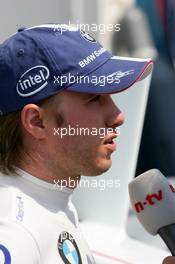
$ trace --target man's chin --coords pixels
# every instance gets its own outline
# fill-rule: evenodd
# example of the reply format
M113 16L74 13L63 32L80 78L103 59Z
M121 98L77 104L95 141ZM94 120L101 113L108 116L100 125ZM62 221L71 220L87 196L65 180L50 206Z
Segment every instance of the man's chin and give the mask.
M89 171L82 175L87 176L99 176L104 173L108 171L111 168L112 162L111 160L104 160L106 161L97 164Z

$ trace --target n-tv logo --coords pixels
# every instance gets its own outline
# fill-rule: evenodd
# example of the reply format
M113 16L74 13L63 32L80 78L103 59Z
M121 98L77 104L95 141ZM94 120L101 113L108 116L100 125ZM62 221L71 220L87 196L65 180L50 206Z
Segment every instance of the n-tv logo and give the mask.
M163 191L159 189L157 193L151 193L146 196L144 201L139 201L134 204L134 208L137 213L139 213L143 211L144 211L146 205L147 206L153 206L159 202L161 202L163 200L164 196L163 195ZM175 193L175 187L174 189L173 185L169 185L169 190L173 193Z
M37 93L46 87L48 83L48 81L47 81L50 75L49 69L46 66L40 65L33 67L28 70L24 73L23 73L18 82L16 88L18 94L23 97L28 97L32 95Z

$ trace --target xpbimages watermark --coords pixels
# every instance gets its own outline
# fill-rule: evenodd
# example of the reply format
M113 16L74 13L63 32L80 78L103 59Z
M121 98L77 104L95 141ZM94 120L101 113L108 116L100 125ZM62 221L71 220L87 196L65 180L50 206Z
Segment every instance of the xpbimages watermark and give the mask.
M120 135L120 129L119 127L115 128L102 128L104 127L96 128L79 127L78 123L76 126L77 127L71 127L69 124L68 127L54 128L54 136L60 136L61 140L64 136L99 136L99 138L104 138L106 135L115 133L117 137L118 136Z
M54 187L62 190L66 187L73 188L88 188L92 190L96 188L100 191L104 191L108 188L112 189L113 188L120 188L121 184L120 183L120 179L93 179L81 178L80 181L77 177L77 179L70 179L70 178L66 180L54 180Z
M119 84L122 78L123 78L129 75L133 75L135 71L133 70L135 69L129 69L131 70L123 71L118 71L111 73L112 74L106 76L102 75L98 76L94 75L90 76L89 75L85 76L78 76L73 75L70 73L67 75L57 76L53 76L54 78L54 84L58 84L61 86L68 84L70 85L76 83L74 82L81 84L93 84L94 86L98 85L99 86L104 86L108 84ZM80 67L83 68L95 60L95 56L96 55L92 54L91 55L80 61L79 62Z
M79 23L78 21L75 23L71 23L71 21L70 21L65 25L66 24L61 24L55 25L54 31L59 34L59 33L63 34L62 33L68 30L78 29L83 32L98 32L98 33L103 35L107 32L116 32L120 31L121 27L122 26L118 23L119 24L106 23L108 24L102 23L98 23L100 24L94 23L90 23L92 24L86 23Z

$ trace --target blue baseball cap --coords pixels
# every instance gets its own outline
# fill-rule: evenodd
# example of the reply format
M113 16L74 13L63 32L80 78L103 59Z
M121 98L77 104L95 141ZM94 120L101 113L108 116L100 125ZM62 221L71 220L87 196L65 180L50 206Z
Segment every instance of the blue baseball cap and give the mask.
M137 81L146 76L150 73L153 63L151 59L141 59L127 58L114 56L103 47L92 37L87 33L77 28L68 25L46 24L28 28L22 28L15 34L10 37L0 45L0 113L3 115L22 109L27 103L35 103L54 95L64 90L84 93L97 94L110 94L120 92L130 87Z

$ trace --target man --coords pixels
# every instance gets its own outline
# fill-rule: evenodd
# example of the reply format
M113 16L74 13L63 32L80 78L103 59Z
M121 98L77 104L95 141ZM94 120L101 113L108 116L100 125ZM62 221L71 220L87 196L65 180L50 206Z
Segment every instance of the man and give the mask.
M116 147L113 139L117 137L116 128L124 122L123 114L111 99L110 94L119 92L128 88L139 79L144 78L152 66L152 60L134 60L114 57L108 52L94 39L90 35L75 28L57 25L42 25L31 28L21 29L2 44L0 48L0 109L1 113L0 122L0 167L2 173L0 177L0 256L4 264L50 264L63 263L72 264L77 263L81 264L94 263L93 258L78 228L78 218L75 210L71 202L72 189L70 184L72 181L78 183L82 175L94 176L99 175L108 170L111 165L111 155ZM71 135L64 132L71 128L87 128L90 134L82 135L78 134ZM90 133L95 127L98 132L101 127L107 132L102 139L98 134Z
M163 264L174 264L175 262L175 257L168 257L164 260Z

